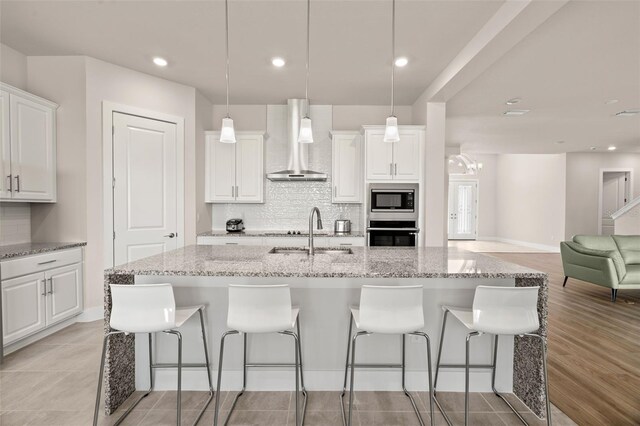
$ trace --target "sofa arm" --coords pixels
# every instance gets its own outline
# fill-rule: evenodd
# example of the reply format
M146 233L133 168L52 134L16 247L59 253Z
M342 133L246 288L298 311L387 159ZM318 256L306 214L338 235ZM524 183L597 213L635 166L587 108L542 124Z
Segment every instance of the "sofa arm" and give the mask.
M606 251L590 249L573 242L561 242L561 251L563 264L565 275L574 278L612 288L617 288L620 281L626 273L626 268L622 259L619 253L615 251Z

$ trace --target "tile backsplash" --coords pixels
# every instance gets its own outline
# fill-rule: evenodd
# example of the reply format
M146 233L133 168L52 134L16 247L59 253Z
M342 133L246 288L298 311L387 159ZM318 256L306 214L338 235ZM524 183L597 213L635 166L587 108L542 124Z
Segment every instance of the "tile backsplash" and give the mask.
M212 213L212 229L224 229L226 220L232 218L243 218L247 230L308 230L308 218L311 207L316 206L320 209L325 230L332 230L334 219L351 219L353 231L363 230L362 221L362 204L332 204L331 199L332 192L331 159L331 138L329 133L332 128L332 106L312 105L310 112L313 128L314 142L309 148L309 168L314 171L327 173L329 177L326 182L273 182L265 179L265 202L261 204L213 204ZM269 173L286 169L288 164L287 120L287 105L267 105L267 136L265 140L265 172Z
M9 245L14 244L27 243L31 241L31 215L30 204L26 203L0 203L0 245Z

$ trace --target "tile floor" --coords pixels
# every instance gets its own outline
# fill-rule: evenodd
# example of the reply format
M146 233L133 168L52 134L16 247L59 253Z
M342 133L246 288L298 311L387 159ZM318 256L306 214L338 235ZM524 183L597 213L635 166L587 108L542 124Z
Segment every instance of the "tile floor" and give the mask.
M55 426L91 425L98 372L102 337L102 320L91 323L77 323L34 344L7 356L0 368L0 426L38 425ZM240 399L229 425L263 425L286 426L295 424L292 392L248 392ZM417 420L408 399L400 392L358 392L355 396L354 425L418 425ZM122 425L175 425L175 392L155 392L142 401ZM494 394L473 394L471 402L471 425L520 425L519 419ZM322 426L341 425L339 394L335 392L310 392L305 424ZM206 392L184 392L182 424L191 425L208 397ZM462 393L439 393L439 400L455 424L464 424L464 402ZM512 401L531 425L543 424L512 395ZM416 401L427 425L429 420L426 393L418 393ZM133 402L138 395L134 394L114 416L106 417L101 412L100 425L112 425L119 413ZM558 426L573 425L571 420L554 407L554 424ZM234 394L225 392L222 396L221 419L226 417ZM213 402L199 423L199 425L213 425ZM439 413L436 424L446 424Z

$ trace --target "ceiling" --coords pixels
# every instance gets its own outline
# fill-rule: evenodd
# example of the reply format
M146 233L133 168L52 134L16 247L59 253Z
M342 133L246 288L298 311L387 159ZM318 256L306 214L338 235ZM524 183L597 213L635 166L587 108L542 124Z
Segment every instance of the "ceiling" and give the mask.
M447 144L460 145L464 152L493 153L541 153L589 151L592 146L598 151L605 151L609 145L617 146L617 152L640 152L640 115L629 117L616 117L615 113L627 109L640 109L640 1L572 1L562 8L447 103ZM509 109L529 109L529 114L517 117L506 117L502 113ZM521 97L521 102L511 107L505 105L506 100ZM617 103L605 104L615 98Z
M203 1L13 1L1 0L0 5L0 41L27 55L86 55L197 88L214 103L224 103L224 2L219 0ZM311 4L311 46L310 99L317 104L388 104L390 100L390 1L345 1L313 0ZM297 0L231 0L229 5L230 23L230 102L236 104L282 103L286 98L304 96L306 2ZM504 1L397 0L397 56L408 56L410 63L396 73L396 104L411 105L430 83L498 9ZM269 63L274 55L286 58L287 65L278 70ZM154 56L162 56L170 62L163 70L151 64Z

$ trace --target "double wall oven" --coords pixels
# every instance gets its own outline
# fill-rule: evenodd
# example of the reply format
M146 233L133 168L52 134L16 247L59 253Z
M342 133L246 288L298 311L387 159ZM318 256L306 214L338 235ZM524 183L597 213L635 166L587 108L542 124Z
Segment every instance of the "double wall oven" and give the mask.
M418 223L419 214L418 209L418 184L382 183L373 183L369 185L368 196L367 226L368 246L390 246L405 247L417 245Z

